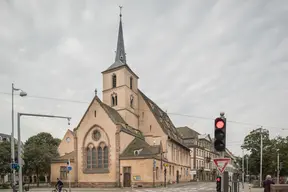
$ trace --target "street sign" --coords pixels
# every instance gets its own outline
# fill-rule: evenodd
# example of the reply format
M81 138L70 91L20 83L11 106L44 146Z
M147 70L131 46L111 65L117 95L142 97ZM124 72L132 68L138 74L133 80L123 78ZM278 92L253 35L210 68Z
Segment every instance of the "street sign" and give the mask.
M67 170L70 171L72 170L72 167L71 166L67 166Z
M156 168L156 160L154 158L153 163L153 167Z
M230 161L232 159L228 158L216 158L218 159L213 159L213 161L220 173L223 173L224 172L226 167Z

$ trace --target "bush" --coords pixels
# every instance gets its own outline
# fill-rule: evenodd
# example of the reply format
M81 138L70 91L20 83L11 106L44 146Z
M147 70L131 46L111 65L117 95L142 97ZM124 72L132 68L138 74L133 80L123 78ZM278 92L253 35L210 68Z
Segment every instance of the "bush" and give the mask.
M11 186L7 183L2 183L4 184L0 184L0 189L9 189L10 187Z

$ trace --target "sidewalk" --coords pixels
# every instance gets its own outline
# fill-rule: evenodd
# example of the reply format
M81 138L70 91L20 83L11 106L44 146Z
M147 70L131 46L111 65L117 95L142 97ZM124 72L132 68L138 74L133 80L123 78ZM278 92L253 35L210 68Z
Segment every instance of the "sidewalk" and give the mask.
M265 190L262 188L252 188L252 184L251 186L251 190L249 189L249 185L250 184L246 183L244 185L244 192L262 192ZM240 192L243 191L242 186L241 184L240 188Z

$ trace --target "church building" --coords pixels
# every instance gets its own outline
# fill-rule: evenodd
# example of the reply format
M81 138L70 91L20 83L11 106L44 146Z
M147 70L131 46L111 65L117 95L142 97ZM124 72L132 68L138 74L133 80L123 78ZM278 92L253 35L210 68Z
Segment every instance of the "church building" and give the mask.
M58 177L65 183L71 182L71 186L78 187L129 187L132 185L136 187L149 187L163 185L165 181L168 184L190 181L190 149L185 145L181 136L167 114L154 102L139 89L138 84L139 78L135 72L129 67L126 61L126 57L123 34L122 21L122 16L120 13L120 19L116 55L114 63L102 72L103 80L103 84L102 101L95 95L82 118L77 126L74 130L68 130L61 142L58 149L60 157L52 161L51 166L51 174L50 179L51 183L55 183ZM71 171L67 172L67 162L70 162Z

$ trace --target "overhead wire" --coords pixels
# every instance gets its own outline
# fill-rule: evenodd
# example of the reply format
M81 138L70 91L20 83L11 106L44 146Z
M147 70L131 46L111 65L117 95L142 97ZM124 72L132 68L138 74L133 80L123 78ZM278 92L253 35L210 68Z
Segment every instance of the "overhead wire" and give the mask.
M91 102L85 101L74 100L58 98L50 97L39 96L33 95L27 95L26 97L38 99L42 99L58 101L74 103L84 104L88 104ZM288 130L288 128L274 126L257 124L232 120L227 120L227 122L232 123L245 125L250 126L252 126L256 128L262 127L271 128L277 129ZM198 119L209 120L214 120L214 118L210 117L206 117L193 115L170 112L168 112L162 111L165 112L167 114L172 115L185 117ZM5 95L11 95L11 93L4 92L0 92L0 94ZM140 109L134 108L135 110L144 111L149 111L150 113L150 110Z

